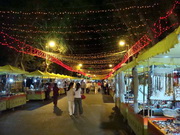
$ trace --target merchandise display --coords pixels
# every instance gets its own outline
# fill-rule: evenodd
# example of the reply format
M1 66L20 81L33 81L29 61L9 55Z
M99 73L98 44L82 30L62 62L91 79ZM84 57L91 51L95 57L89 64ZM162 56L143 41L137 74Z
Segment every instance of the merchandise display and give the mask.
M161 121L157 120L159 121L156 120L152 121L157 127L167 135L180 135L180 123L178 124L179 123L174 123L174 120L170 119L165 120L167 121Z

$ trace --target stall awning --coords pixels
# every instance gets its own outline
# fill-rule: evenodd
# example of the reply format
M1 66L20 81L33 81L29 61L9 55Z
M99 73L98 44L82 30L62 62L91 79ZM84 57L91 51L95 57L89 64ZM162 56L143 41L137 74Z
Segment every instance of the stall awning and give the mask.
M145 52L139 55L137 59L138 63L140 61L143 61L158 55L160 54L164 54L170 51L170 49L174 47L175 45L179 43L178 40L178 35L180 32L180 27L177 28L179 29L177 29L173 32L170 34L165 38L161 41L157 43L157 44L152 47Z
M0 69L0 74L26 74L29 73L19 68L11 66L12 65L4 65L6 66L1 66Z
M44 73L38 70L31 72L25 75L29 77L33 77L37 76L41 77L45 75Z

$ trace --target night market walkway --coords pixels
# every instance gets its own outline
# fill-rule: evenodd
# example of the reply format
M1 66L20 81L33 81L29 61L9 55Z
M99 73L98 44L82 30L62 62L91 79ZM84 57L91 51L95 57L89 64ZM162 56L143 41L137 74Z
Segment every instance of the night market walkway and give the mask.
M19 107L14 110L10 110L4 111L0 114L0 135L132 135L132 133L128 133L130 130L127 124L123 123L123 119L119 112L114 108L114 104L111 96L107 95L103 95L99 93L97 94L89 93L91 94L86 94L86 98L83 102L83 106L84 112L83 116L79 116L78 118L72 117L69 116L67 106L67 100L66 96L61 95L58 101L58 107L56 108L53 107L53 103L50 101L30 101L23 107Z

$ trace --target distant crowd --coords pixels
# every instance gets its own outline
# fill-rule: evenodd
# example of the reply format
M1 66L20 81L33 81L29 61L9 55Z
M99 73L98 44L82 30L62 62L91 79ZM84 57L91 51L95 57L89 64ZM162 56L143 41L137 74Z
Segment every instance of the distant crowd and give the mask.
M67 95L68 105L68 109L70 117L71 116L79 117L78 116L83 114L82 99L82 94L86 93L87 94L91 93L89 92L93 92L96 94L99 92L110 95L109 94L109 86L107 82L106 81L100 82L94 82L82 80L81 82L76 82L64 81L63 86L64 93ZM53 99L54 107L57 107L57 104L59 93L60 88L59 88L57 83L51 84L53 83L46 83L45 88L44 86L45 91L46 99L49 99L50 98L49 93L50 95L51 90L53 90Z

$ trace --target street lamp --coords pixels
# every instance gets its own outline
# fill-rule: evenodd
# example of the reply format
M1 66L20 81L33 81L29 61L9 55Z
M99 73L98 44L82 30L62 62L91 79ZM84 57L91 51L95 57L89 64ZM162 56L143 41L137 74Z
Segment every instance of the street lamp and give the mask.
M49 52L49 51L50 46L51 48L55 47L56 44L55 41L51 41L53 40L49 41L46 45L47 50L45 51ZM48 61L48 55L46 53L46 58L45 65L46 63L45 72L47 72L49 66Z
M48 45L49 43L49 47L55 47L55 42L53 41L49 41Z
M124 40L120 40L119 43L119 45L122 47L126 45L124 44L126 44Z
M82 67L82 64L77 65L80 67Z
M120 48L121 47L125 47L126 49L126 53L128 57L127 62L128 63L124 63L120 66L123 66L129 63L129 51L130 53L129 48L129 44L127 44L125 40L120 40L119 43ZM129 95L128 90L130 89L130 85L129 81L130 82L128 77L127 83L126 92L128 93L127 96L127 101L129 104ZM128 73L126 74L129 74L129 68L127 71Z

